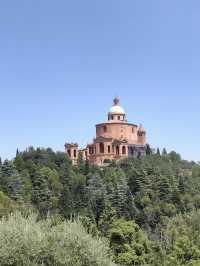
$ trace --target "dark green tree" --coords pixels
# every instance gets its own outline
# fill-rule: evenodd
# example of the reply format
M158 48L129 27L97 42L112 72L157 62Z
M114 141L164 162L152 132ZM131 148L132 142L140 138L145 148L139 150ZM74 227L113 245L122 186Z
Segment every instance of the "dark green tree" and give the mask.
M166 148L163 148L162 153L163 156L166 156L167 155L167 151Z
M149 144L147 144L146 147L146 155L151 155L152 154L152 150Z
M93 174L90 178L88 182L87 193L88 193L89 207L90 208L96 222L97 226L99 225L99 221L100 217L102 214L105 207L107 197L105 184L104 184L102 179L98 173L97 174Z
M1 180L0 180L2 191L15 200L22 200L23 196L22 197L23 191L23 185L22 180L20 175L16 169L13 163L8 161L9 160L5 160L1 168Z
M34 205L36 205L36 206L40 212L40 213L42 216L46 216L52 207L50 201L50 192L48 187L48 183L46 179L44 178L43 177L40 171L36 171L34 176L32 188L32 200Z
M161 154L160 153L160 149L158 147L156 153L159 157Z
M151 265L153 259L152 254L151 243L148 239L147 235L139 228L139 226L132 221L125 221L124 219L120 219L115 221L112 225L110 232L110 245L114 253L114 258L116 263L126 266L138 265Z

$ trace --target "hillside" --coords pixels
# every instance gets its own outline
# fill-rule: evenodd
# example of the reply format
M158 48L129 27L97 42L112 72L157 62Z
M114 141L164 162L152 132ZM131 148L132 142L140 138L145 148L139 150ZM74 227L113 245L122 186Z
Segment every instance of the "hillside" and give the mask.
M189 162L181 159L180 155L174 152L150 154L148 156L135 159L126 159L118 163L114 162L107 167L101 168L91 165L80 157L77 166L73 166L65 154L60 152L55 153L50 149L30 148L23 152L18 152L13 161L0 162L0 214L1 218L0 227L0 265L74 265L81 266L96 265L112 265L111 260L118 265L148 265L157 266L200 265L200 228L198 223L200 216L200 165L194 162ZM31 235L42 228L49 228L49 235L44 237L45 241L42 251L34 250L35 254L39 254L37 260L30 255L33 241L27 242L26 248L17 249L15 241L11 241L14 234L20 237L19 243L23 243L27 237L26 233L22 234L22 227L15 225L20 218L22 224L33 224L28 229ZM54 250L57 244L57 252L55 256L45 253L49 249ZM91 253L90 246L97 246L98 254ZM68 252L71 254L72 262L62 255ZM74 241L80 244L78 249L73 249ZM12 251L12 247L15 253L7 251L5 242ZM67 238L70 229L73 240ZM22 257L12 255L24 252ZM73 239L73 230L77 231L77 235ZM48 239L55 239L52 230L57 236L56 241ZM72 249L76 250L76 253L70 253ZM17 210L17 214L9 216ZM70 245L63 243L72 241ZM90 240L92 244L88 244Z

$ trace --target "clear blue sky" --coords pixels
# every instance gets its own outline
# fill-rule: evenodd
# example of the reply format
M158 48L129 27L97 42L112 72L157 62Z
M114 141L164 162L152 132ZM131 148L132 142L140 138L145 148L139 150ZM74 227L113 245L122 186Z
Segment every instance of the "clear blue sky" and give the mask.
M54 1L50 0L9 0L0 2L0 156L11 158L15 155L16 147L22 150L31 145L35 146L50 147L56 150L63 150L64 141L76 141L83 146L92 140L95 134L95 124L106 120L106 114L115 95L120 96L122 105L127 112L129 121L135 123L142 122L148 133L148 142L155 147L163 147L180 152L183 158L191 160L200 160L200 4L200 0L155 0L151 1L133 0L75 0L71 1L65 0Z

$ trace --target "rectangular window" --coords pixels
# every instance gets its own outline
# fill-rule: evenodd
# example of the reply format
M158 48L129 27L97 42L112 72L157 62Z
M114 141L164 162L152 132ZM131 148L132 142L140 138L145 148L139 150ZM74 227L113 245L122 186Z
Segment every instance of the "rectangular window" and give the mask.
M108 153L110 153L110 146L108 146Z

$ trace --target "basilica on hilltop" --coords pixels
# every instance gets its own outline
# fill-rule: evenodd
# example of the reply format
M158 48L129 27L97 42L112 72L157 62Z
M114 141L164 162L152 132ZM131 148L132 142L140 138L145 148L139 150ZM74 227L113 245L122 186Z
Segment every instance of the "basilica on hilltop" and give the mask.
M130 123L127 120L126 114L123 108L121 107L119 98L115 97L113 101L113 105L110 109L107 116L107 121L103 123L96 125L96 137L94 138L92 143L87 145L85 149L79 149L78 144L76 143L65 143L65 150L68 155L72 161L73 164L76 164L80 153L83 159L87 160L91 163L96 164L101 166L106 164L114 160L118 160L129 157L133 157L142 156L146 154L146 132L142 125L138 125Z

